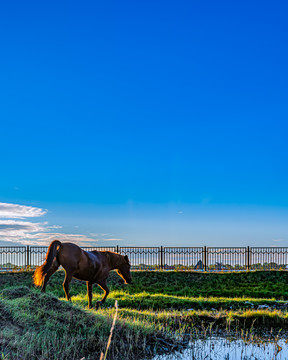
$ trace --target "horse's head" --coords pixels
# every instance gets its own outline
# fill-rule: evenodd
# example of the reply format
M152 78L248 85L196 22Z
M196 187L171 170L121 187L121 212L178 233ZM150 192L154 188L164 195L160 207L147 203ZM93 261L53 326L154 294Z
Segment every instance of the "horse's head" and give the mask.
M124 261L117 267L116 272L117 272L119 276L123 278L126 284L128 283L129 285L132 281L132 279L130 271L130 263L127 255L126 255L122 257Z

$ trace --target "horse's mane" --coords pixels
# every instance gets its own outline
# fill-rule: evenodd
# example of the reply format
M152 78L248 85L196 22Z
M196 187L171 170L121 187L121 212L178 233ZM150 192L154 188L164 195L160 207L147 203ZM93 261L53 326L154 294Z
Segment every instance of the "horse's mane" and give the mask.
M119 266L125 263L129 264L130 266L130 263L127 255L122 255L115 252L109 251L103 251L93 250L92 253L101 253L105 255L107 259L109 266L111 269L115 269Z
M125 256L122 255L111 251L106 251L104 252L107 258L109 264L112 270L116 268L122 264L124 263L128 263L129 265L129 262L128 257L126 260Z

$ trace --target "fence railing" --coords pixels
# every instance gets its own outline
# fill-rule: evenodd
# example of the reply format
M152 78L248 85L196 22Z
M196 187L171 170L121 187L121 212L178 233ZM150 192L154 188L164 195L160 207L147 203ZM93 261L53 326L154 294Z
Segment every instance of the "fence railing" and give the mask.
M190 271L235 271L258 270L288 270L288 247L192 247L127 247L114 246L110 247L83 247L83 250L90 251L96 250L101 251L113 251L123 255L128 255L133 270L167 270ZM48 247L42 246L6 246L0 248L0 271L14 271L26 269L34 269L44 261Z

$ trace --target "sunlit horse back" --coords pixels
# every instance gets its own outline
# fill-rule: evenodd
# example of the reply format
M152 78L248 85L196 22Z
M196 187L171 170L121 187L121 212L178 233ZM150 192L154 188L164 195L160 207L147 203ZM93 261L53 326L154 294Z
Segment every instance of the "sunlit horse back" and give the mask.
M45 292L46 286L49 279L56 271L61 264L65 271L65 277L63 285L67 301L71 299L69 291L69 285L73 277L87 282L88 304L88 308L92 307L92 288L93 284L98 284L104 291L104 295L101 301L97 301L96 308L105 302L109 292L106 282L110 271L115 269L119 276L123 278L126 283L130 284L132 280L129 260L127 255L124 256L110 251L94 251L88 252L83 250L77 245L70 243L62 243L55 239L50 245L47 252L45 262L35 270L33 277L34 283L37 287L42 285L42 291Z

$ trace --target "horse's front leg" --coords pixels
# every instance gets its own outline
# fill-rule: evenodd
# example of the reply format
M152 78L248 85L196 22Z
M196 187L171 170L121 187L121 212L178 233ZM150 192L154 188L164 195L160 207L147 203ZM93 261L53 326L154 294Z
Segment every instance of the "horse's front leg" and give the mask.
M106 279L105 281L99 282L96 283L103 289L104 293L104 294L103 298L99 301L98 300L96 304L96 308L97 310L100 306L101 305L105 303L106 299L109 294L109 290L106 283Z

